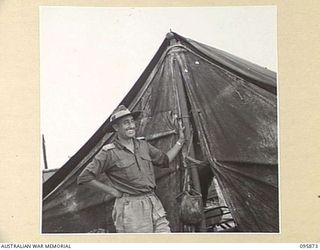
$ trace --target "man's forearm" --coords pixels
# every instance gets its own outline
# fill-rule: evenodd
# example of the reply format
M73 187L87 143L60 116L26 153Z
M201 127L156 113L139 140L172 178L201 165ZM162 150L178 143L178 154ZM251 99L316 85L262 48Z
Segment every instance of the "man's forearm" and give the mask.
M182 122L182 120L180 120L178 121L179 127L179 139L173 147L166 153L168 157L169 161L169 164L175 158L183 146L184 142L185 142L185 138L184 133L185 127L183 127Z
M181 142L178 140L176 144L166 153L169 159L169 162L173 162L172 161L177 155L181 149L183 145L184 142L185 141Z
M122 195L122 193L117 190L116 189L101 182L96 180L92 180L86 183L85 184L91 187L99 190L105 193L111 194L112 196L117 197L121 197Z

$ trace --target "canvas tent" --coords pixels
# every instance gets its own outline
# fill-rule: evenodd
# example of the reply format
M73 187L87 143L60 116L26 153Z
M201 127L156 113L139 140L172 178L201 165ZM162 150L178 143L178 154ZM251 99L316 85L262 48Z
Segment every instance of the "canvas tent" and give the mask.
M230 54L171 32L166 37L153 58L133 87L121 102L132 110L144 110L137 122L137 135L142 136L152 144L166 152L177 141L177 122L180 117L186 129L187 143L179 157L170 165L170 169L155 169L157 182L157 192L167 212L172 231L177 232L185 231L182 223L179 218L179 204L175 197L182 192L185 167L189 167L193 187L199 190L205 176L200 173L208 168L217 180L224 198L236 223L239 232L279 232L278 193L278 159L277 136L277 98L276 73ZM113 134L104 132L109 121L109 117L96 132L73 157L43 184L42 225L42 233L54 233L89 232L98 228L104 228L108 232L114 232L111 216L112 198L98 192L76 184L76 178L104 144L112 142ZM100 180L108 182L108 175L103 175Z

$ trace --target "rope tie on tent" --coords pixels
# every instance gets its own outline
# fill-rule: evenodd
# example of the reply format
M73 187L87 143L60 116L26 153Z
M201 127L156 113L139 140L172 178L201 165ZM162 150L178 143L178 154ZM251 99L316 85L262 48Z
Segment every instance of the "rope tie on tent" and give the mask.
M190 130L189 141L187 150L187 154L186 155L182 154L183 159L183 163L185 172L184 179L183 192L188 191L189 193L191 185L190 184L190 175L186 161L186 159L188 156L190 152L191 147L193 140L193 132L191 128Z

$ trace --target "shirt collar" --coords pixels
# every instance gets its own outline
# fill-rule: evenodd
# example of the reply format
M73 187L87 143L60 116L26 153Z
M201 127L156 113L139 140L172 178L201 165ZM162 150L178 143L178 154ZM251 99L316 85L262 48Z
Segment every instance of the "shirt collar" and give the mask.
M119 140L117 135L116 137L113 143L114 143L117 148L121 150L125 149L126 148ZM137 144L138 140L135 138L133 138L134 147L137 148Z

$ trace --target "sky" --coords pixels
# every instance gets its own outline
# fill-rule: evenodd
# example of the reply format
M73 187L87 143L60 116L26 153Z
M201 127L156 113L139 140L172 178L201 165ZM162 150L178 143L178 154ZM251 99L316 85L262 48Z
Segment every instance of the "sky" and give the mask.
M167 33L171 30L183 36L225 51L277 72L277 11L275 6L217 7L141 7L137 8L115 7L53 7L48 6L40 8L40 76L41 134L45 136L48 168L59 168L84 145L109 116L132 87L159 48ZM44 169L43 158L40 166Z

